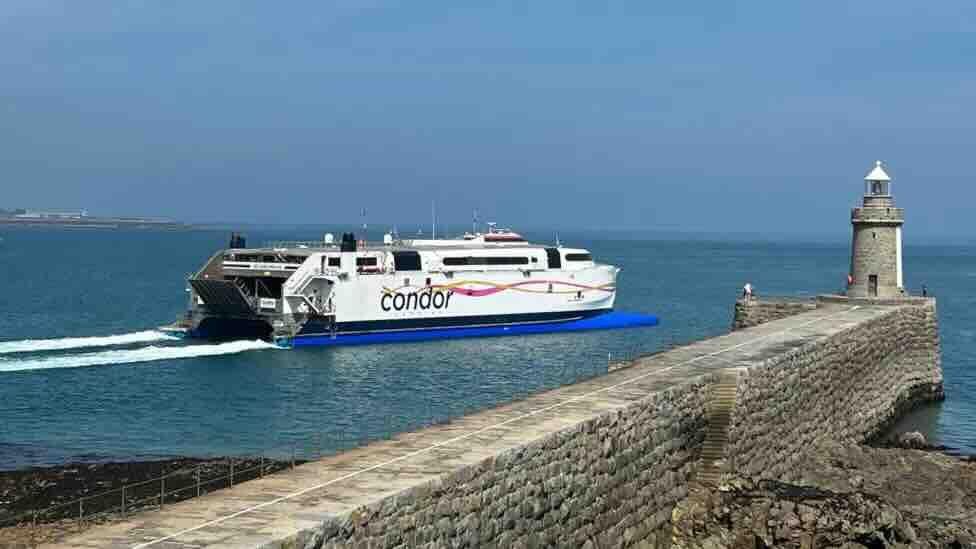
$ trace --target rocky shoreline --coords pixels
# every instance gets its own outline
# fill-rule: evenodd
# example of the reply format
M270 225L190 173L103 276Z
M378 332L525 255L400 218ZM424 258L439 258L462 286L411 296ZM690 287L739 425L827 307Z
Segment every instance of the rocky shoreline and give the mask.
M163 504L170 504L208 493L293 466L291 462L257 458L202 458L180 457L170 459L126 462L76 463L53 467L41 467L11 471L0 471L0 548L15 547L30 547L35 544L56 539L67 533L95 524L115 520L122 516L124 499L126 514L160 506L160 493L164 493ZM126 488L124 498L122 490L124 484Z
M692 549L784 547L801 548L835 547L880 549L901 547L924 548L942 547L953 548L976 547L976 459L948 455L938 448L928 446L921 435L912 432L882 446L834 445L812 452L800 467L797 481L789 483L759 478L731 478L717 489L695 493L675 511L672 547L679 549Z

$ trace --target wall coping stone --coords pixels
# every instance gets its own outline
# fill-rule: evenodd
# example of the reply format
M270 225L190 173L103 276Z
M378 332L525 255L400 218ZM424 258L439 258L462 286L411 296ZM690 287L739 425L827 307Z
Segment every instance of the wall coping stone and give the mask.
M843 295L829 294L816 296L817 305L824 304L861 305L878 306L899 306L903 305L920 306L936 306L936 297L925 297L908 295L900 296L874 298L868 297L852 297Z

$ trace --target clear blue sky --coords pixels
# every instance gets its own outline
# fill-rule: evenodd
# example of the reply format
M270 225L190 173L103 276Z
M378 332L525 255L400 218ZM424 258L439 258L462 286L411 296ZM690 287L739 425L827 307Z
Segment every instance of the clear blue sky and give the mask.
M364 206L372 225L426 223L433 199L444 222L466 223L476 207L486 217L518 226L818 233L848 230L848 210L859 197L861 179L878 157L888 162L898 203L908 208L907 235L975 233L976 69L976 4L972 0L780 2L392 2L356 0L272 2L218 1L87 1L5 0L0 9L0 206L87 208L94 213L156 215L199 221L332 223L357 220Z

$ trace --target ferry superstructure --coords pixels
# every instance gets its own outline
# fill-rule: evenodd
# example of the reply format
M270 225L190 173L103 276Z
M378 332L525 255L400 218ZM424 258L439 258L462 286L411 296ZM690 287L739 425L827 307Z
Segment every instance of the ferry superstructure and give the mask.
M586 249L531 244L514 231L491 228L487 231L454 239L400 240L386 234L382 243L367 243L346 232L337 243L329 234L321 242L281 243L248 249L241 237L233 236L230 247L215 254L189 281L190 304L184 320L169 328L189 337L217 339L263 338L288 346L404 341L477 335L503 335L618 326L623 320L593 320L613 311L618 267L596 263ZM649 325L657 322L653 317L633 318L624 323Z

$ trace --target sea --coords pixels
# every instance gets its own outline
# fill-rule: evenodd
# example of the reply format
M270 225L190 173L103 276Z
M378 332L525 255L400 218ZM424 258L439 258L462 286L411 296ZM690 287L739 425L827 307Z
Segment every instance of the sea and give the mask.
M589 248L599 260L619 266L617 310L658 314L662 324L651 328L351 347L283 350L261 341L189 342L168 337L155 329L180 317L187 305L186 278L217 250L227 245L228 230L163 231L159 230L0 229L0 471L77 462L137 460L184 456L202 457L255 455L313 457L434 423L606 372L609 363L723 333L730 328L734 300L745 282L752 282L759 295L805 296L838 291L846 278L849 248L844 240L828 241L668 235L595 231L559 235L564 244ZM904 253L907 284L917 291L923 283L938 299L947 400L915 412L898 427L923 431L931 440L962 454L976 454L976 245L908 244ZM319 240L328 227L271 228L248 230L249 244L286 239ZM553 234L529 234L536 241L553 241Z

